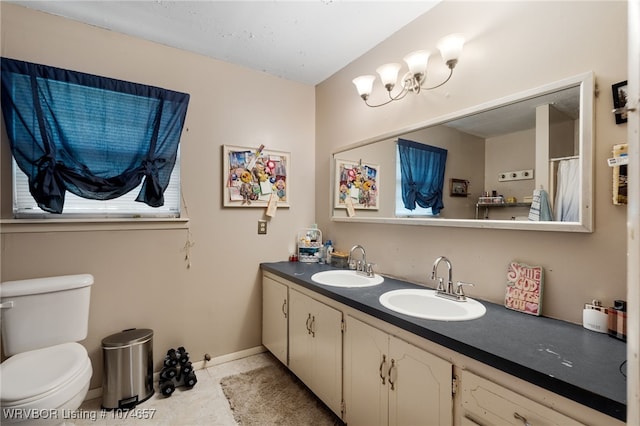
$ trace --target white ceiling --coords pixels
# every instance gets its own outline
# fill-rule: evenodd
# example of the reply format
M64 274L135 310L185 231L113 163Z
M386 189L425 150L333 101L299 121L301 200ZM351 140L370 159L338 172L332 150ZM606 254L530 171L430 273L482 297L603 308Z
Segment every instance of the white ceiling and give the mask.
M387 1L306 0L290 1L178 1L156 0L121 1L77 1L59 0L37 1L9 1L10 2L118 32L204 55L305 84L317 85L432 7L441 0Z

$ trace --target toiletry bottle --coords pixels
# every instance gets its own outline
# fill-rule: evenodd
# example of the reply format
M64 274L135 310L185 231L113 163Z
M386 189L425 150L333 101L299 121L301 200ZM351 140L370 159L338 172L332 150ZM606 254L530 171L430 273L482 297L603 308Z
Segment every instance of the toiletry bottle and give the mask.
M325 254L326 258L325 262L330 265L331 263L331 258L333 250L332 240L327 240L325 244Z
M612 337L616 338L620 340L626 341L626 301L622 300L615 300L613 307L608 309L608 334Z

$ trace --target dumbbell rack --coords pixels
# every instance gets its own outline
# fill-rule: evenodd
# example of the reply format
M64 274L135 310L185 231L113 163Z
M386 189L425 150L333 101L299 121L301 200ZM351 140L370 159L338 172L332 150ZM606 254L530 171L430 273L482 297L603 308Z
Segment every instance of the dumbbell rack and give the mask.
M164 366L160 373L159 383L159 387L161 394L167 397L171 396L176 387L184 386L190 389L198 382L192 364L189 360L189 355L183 346L176 349L172 349L168 350L164 360Z

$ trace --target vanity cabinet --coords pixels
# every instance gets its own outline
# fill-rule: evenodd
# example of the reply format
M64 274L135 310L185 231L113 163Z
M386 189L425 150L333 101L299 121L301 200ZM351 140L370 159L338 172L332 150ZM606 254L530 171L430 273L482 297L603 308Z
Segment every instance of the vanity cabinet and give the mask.
M301 380L337 415L341 415L342 401L342 312L312 298L293 288L295 284L269 273L263 273L263 305L262 344Z
M453 416L452 377L453 368L452 364L398 338L348 315L346 319L344 367L345 419L350 426L415 425L451 425Z
M351 426L456 425L466 426L511 425L567 425L590 424L625 425L620 420L490 366L478 360L449 349L352 305L336 300L325 292L315 291L313 287L294 282L296 269L284 277L269 271L263 271L263 344L286 365L335 413Z
M462 371L460 383L461 393L461 425L508 425L521 426L525 425L546 426L556 425L571 426L582 424L562 414L477 375L469 371Z
M262 325L262 343L276 358L285 365L288 365L288 286L267 275L263 275L263 295L262 306L263 310Z
M335 413L340 415L342 398L342 312L316 300L292 288L289 288L289 368Z

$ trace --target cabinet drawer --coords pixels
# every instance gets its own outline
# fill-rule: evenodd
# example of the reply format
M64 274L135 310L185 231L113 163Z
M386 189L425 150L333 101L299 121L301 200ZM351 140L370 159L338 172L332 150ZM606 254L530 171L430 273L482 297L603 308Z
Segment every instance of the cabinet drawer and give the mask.
M582 424L554 410L465 370L461 375L461 391L462 416L480 425L507 425L522 426L526 424L533 426L545 426L558 425L567 426L580 425Z

